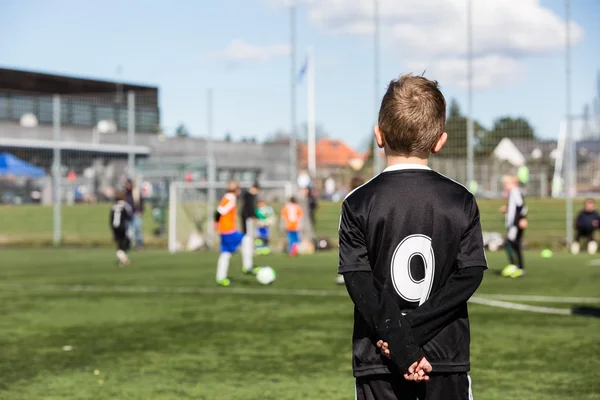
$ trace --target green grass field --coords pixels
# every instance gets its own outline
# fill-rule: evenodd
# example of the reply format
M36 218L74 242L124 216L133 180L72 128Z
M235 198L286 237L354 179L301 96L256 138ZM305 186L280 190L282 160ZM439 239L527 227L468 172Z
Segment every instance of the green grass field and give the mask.
M236 284L228 289L214 287L215 253L184 253L173 255L155 249L131 254L134 266L124 269L116 268L112 249L40 249L34 250L0 249L0 299L2 314L0 324L0 400L62 399L262 399L353 399L354 393L350 362L352 307L343 287L335 286L336 252L320 253L291 260L279 254L259 258L257 262L275 267L279 276L274 286L262 287L252 278L241 276L239 257L232 260L231 274ZM600 399L600 318L535 313L471 304L473 388L476 400L506 399L533 400ZM485 298L500 294L586 297L600 297L600 264L587 254L576 257L563 253L547 260L531 251L527 255L529 275L517 281L498 277L498 269L506 263L501 253L489 254L490 268L476 296ZM549 304L524 300L519 303L568 309L574 304L553 299Z
M45 206L0 206L0 245L52 246L53 228L53 208ZM63 244L70 246L112 246L111 238L108 232L108 220L109 204L92 205L82 204L62 207ZM527 199L530 211L529 220L530 226L524 239L531 248L547 247L560 248L564 239L566 226L565 217L565 204L563 200L541 199ZM317 217L317 234L336 239L339 218L340 203L321 202ZM483 200L479 201L482 225L484 231L504 232L503 217L497 212L503 200ZM166 247L167 237L158 238L152 236L152 231L157 225L152 219L151 213L147 212L145 216L144 227L147 244L153 246ZM575 209L580 208L578 202Z

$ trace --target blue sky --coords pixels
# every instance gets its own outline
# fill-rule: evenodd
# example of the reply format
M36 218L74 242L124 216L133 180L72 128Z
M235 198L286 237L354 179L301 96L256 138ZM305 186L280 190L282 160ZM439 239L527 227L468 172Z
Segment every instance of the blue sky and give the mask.
M168 133L183 122L194 135L205 135L207 123L206 100L208 87L214 91L214 134L222 138L228 131L235 138L250 136L262 138L278 129L289 130L290 59L287 54L289 38L289 14L283 0L213 0L168 2L106 0L102 2L85 2L73 0L0 0L0 66L111 80L117 78L117 66L122 65L121 80L160 86L162 122ZM474 116L488 127L500 115L526 116L542 137L556 138L561 118L565 115L564 40L564 0L489 0L485 2L477 0L473 9L475 62ZM370 134L376 113L373 62L373 41L369 26L371 0L326 1L300 0L297 22L298 70L303 62L308 47L313 45L316 59L316 119L331 136L343 139L355 147L363 146ZM432 0L425 5L415 0L382 0L381 57L379 96L383 93L387 81L401 73L427 71L426 76L440 81L446 96L456 98L466 110L466 91L464 85L464 55L466 40L464 0ZM572 62L573 112L580 113L584 103L591 101L595 94L596 74L600 67L600 2L593 0L573 0L571 16L575 24ZM298 123L306 121L306 87L302 83L298 88Z

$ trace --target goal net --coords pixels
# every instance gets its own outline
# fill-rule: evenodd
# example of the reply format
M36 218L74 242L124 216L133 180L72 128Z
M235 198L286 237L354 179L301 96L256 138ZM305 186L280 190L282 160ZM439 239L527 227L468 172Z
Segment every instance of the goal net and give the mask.
M214 213L222 196L226 193L225 189L227 182L185 182L175 181L170 184L169 195L169 216L168 243L170 252L205 250L218 248L219 240L214 228ZM292 185L286 181L265 181L260 183L260 192L256 199L267 201L267 205L273 207L275 217L272 221L270 228L270 247L277 250L284 245L285 237L278 218L282 206L292 193ZM240 182L242 192L248 190L254 182ZM238 227L242 226L240 212L242 204L238 202Z

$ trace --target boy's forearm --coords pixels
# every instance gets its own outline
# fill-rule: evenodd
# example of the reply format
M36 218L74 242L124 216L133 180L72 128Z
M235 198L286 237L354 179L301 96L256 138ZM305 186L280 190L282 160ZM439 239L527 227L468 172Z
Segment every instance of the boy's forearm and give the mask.
M452 274L441 288L430 296L428 300L414 310L410 312L406 315L406 319L410 324L412 333L418 346L423 346L432 339L446 327L462 315L466 303L482 282L485 267L470 267L459 269Z
M362 318L366 321L374 333L376 340L380 339L388 342L392 360L401 371L405 372L412 363L425 355L414 339L408 322L392 297L386 292L381 289L374 279L371 272L357 271L343 274L346 287L350 296Z

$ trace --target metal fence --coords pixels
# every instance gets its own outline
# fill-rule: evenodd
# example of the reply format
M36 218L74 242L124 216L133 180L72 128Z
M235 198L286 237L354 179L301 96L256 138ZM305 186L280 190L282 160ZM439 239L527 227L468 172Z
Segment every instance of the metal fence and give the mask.
M235 179L243 181L266 180L285 180L289 178L289 143L278 142L258 143L254 140L220 141L186 135L168 137L161 132L157 94L140 92L73 95L50 95L24 94L0 90L0 150L7 166L0 174L0 203L8 206L0 208L0 212L7 217L0 232L0 243L86 245L103 244L111 241L107 231L107 202L112 201L116 192L123 189L127 178L133 179L148 201L145 214L146 232L151 242L166 244L164 217L169 185L172 181L202 182Z

